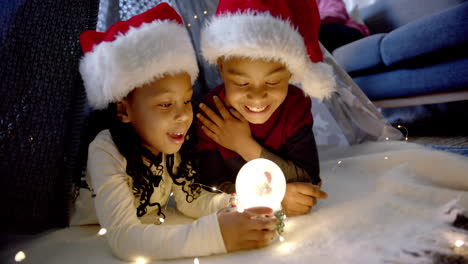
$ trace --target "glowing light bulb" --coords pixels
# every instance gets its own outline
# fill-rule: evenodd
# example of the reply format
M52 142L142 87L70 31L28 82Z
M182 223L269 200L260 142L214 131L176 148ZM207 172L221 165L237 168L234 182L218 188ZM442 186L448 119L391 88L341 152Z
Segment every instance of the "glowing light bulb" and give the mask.
M162 223L164 223L165 219L161 217L160 219L159 217L159 221Z
M276 211L281 209L281 203L286 191L286 183L284 175L280 168L273 161L261 158L247 162L240 170L236 179L236 188L238 200L238 206L244 209L259 206L269 207Z
M462 247L464 245L464 241L462 240L456 240L455 242L455 246L458 247Z
M386 156L383 158L386 160L388 160L388 157Z
M280 253L284 253L286 254L290 253L294 246L294 244L290 242L282 242L281 244L280 242L278 249Z
M194 264L199 264L199 259L198 258L194 258Z
M139 257L138 257L135 262L137 264L146 264L147 260L145 258Z
M284 242L284 240L285 240L283 236L279 236L279 240L280 242Z
M212 187L212 190L215 191L218 189L216 187Z
M405 137L405 140L408 141L408 137Z
M398 124L397 128L401 128L403 126L399 125Z
M173 196L174 195L172 191L170 194L170 196Z
M388 141L389 139L389 137L387 137L384 139Z
M191 27L191 24L189 23L186 25L189 27Z
M15 256L15 260L16 262L20 262L24 260L26 257L25 253L23 251L19 251Z
M283 220L284 220L288 217L286 215L283 215Z
M203 13L204 14L206 15L208 12L207 10L204 10Z
M341 159L339 162L338 160L338 164L341 164L342 163Z
M194 19L197 19L199 17L196 15L194 15Z
M100 235L101 236L106 234L107 232L108 231L104 228L102 228L98 231L98 235Z

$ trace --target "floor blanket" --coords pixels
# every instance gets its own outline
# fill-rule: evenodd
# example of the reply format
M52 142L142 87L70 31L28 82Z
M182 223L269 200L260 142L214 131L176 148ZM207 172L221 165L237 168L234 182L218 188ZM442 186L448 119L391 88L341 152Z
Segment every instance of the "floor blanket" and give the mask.
M456 228L452 224L456 217L466 213L468 206L468 157L425 148L419 145L403 142L381 142L379 143L368 143L356 146L324 149L320 151L321 175L324 183L323 188L329 195L328 199L319 201L318 205L307 215L287 218L285 221L284 242L277 240L265 248L207 257L147 262L148 263L270 263L434 263L434 255L462 255L467 256L468 232L462 228ZM14 258L20 250L25 253L23 263L46 263L50 264L77 263L124 263L113 256L108 246L104 235L98 235L99 225L77 226L48 232L23 242L10 245L2 253L2 263L17 263ZM189 223L193 220L181 215L170 205L166 210L166 224L178 224ZM463 246L461 241L467 241Z

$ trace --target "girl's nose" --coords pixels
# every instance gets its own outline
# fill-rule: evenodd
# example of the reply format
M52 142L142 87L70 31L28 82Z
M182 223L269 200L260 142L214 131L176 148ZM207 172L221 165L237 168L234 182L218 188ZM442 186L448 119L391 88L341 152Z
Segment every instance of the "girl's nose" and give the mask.
M184 122L191 119L193 114L192 111L192 109L190 105L185 105L185 104L177 108L175 111L176 111L175 120L178 122Z

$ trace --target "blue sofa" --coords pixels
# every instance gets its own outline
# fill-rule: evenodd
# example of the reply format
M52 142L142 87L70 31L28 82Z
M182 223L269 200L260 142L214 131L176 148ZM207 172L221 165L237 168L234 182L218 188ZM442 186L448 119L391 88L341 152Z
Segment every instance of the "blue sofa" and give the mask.
M373 5L360 10L361 16L366 24L370 28L372 35L338 48L332 53L336 60L351 76L369 98L380 108L396 107L449 102L453 101L468 100L468 1L460 0L379 0Z

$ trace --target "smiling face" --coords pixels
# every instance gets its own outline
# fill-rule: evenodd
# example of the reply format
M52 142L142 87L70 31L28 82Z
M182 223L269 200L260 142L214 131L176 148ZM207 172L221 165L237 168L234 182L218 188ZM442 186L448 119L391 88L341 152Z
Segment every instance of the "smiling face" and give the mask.
M119 119L125 123L131 123L132 126L143 141L144 145L156 155L160 153L172 154L178 151L181 147L193 119L193 115L191 101L193 91L192 89L190 77L187 73L181 73L176 75L168 76L159 79L135 89L124 99L117 103L117 110Z
M285 99L287 95L289 82L291 75L284 65L278 62L259 59L237 58L224 59L220 58L218 61L218 69L225 84L226 94L225 103L229 106L234 108L244 116L250 123L257 124L261 124L266 122Z

